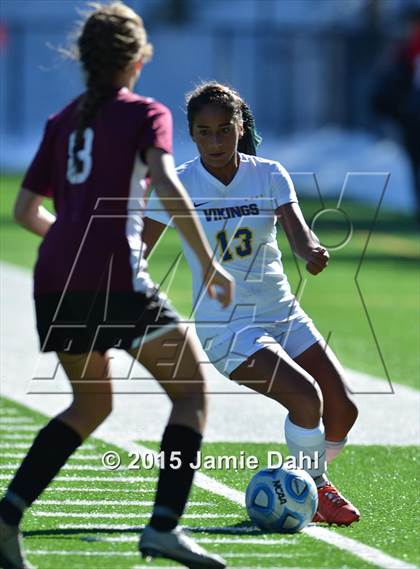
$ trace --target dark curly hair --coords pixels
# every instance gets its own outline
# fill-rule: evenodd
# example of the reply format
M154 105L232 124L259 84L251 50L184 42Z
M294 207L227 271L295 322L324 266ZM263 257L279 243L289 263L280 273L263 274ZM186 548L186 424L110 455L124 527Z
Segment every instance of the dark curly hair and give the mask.
M238 151L250 155L256 155L256 151L258 146L262 140L256 130L255 121L251 110L245 102L235 90L228 86L222 84L215 81L211 81L199 85L186 96L187 114L190 134L192 135L194 119L197 113L204 107L209 104L213 104L218 105L230 111L235 118L242 124L244 132L238 144Z

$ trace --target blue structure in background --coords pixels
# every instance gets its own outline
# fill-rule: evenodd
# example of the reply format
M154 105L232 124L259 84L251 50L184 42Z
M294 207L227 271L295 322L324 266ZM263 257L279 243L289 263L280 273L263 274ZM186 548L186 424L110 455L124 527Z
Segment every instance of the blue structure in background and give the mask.
M200 80L213 78L230 83L239 89L254 109L261 128L284 134L332 123L350 126L363 123L363 90L371 68L374 45L362 45L366 38L360 31L366 17L366 0L335 2L328 0L219 0L212 2L201 0L126 0L143 16L155 50L155 63L145 67L139 89L162 100L173 110L176 123L181 125L184 94ZM63 59L56 48L65 44L65 38L72 31L78 10L87 7L85 2L69 0L1 0L2 36L0 62L1 83L0 92L0 131L3 136L24 138L39 130L46 117L60 107L83 88L77 64ZM168 21L169 14L173 20L177 10L188 19L184 23ZM393 0L394 7L403 6L402 0ZM358 69L353 68L357 56Z
M420 5L420 0L390 0L386 2L359 0L152 0L124 0L142 15L155 50L154 61L144 68L137 90L160 100L171 108L175 123L175 148L178 161L191 157L192 149L187 131L184 109L184 95L201 80L218 79L237 88L254 110L258 127L266 140L275 142L264 149L265 156L274 157L291 148L290 137L318 131L329 124L341 132L372 130L373 123L368 106L368 96L373 70L385 45L392 39L402 12L412 5ZM66 46L66 38L74 28L78 10L86 8L86 2L75 0L1 0L0 29L0 165L3 170L23 170L40 140L46 118L59 109L83 89L78 63L62 57L57 48ZM308 149L303 140L300 151L293 152L286 167L308 169ZM328 135L328 147L333 146L331 135ZM279 140L284 146L276 146Z

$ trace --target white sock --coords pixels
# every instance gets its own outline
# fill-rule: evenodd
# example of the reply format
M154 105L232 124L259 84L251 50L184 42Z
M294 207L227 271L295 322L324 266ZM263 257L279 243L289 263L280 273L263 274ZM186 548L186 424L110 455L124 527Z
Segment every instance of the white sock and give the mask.
M326 474L325 473L320 476L314 478L315 483L318 489L321 488L326 485L329 484L329 481Z
M346 436L343 440L339 441L331 441L325 440L326 456L326 460L328 465L333 459L335 459L342 450L347 442L347 438Z
M303 455L302 467L314 478L322 477L326 471L324 426L321 422L317 427L310 429L304 428L294 424L287 415L285 423L285 436L290 454L296 458L299 464ZM309 461L306 457L309 457L312 466L308 466Z

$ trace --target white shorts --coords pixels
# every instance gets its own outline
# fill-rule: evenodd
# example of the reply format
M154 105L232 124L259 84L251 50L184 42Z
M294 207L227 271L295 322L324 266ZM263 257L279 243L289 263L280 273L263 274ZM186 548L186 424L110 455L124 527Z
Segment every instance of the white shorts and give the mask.
M251 324L240 327L237 322L224 325L222 330L218 324L212 333L208 323L202 328L197 324L197 334L210 361L220 373L228 377L231 373L251 356L262 348L269 345L281 346L290 357L294 359L315 343L323 340L322 336L316 328L311 319L306 314L304 318L296 318L287 322L267 323L260 325Z

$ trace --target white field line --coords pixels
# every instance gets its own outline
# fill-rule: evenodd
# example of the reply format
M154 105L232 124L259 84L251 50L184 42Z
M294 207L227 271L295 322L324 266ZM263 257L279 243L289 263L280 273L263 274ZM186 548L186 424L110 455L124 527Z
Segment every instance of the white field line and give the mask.
M280 537L277 539L271 539L255 538L251 537L247 538L230 538L232 537L224 538L200 538L194 537L194 540L200 543L207 544L241 544L264 545L294 545L298 544L298 540L294 537L288 538ZM106 542L116 543L121 542L123 543L128 542L137 542L139 538L137 535L122 535L124 536L106 537L100 537L84 538L83 541Z
M16 440L23 441L27 440L28 442L29 443L33 441L34 435L23 434L17 433L2 433L1 436L2 440Z
M51 500L46 499L44 500L38 500L35 504L44 505L54 505L77 506L149 506L153 506L155 501L148 501L136 500L132 501L128 500L80 500L81 499ZM213 502L192 501L188 502L188 506L205 507L213 506Z
M24 453L2 453L1 456L1 458L16 458L21 459L25 457L27 455Z
M34 438L32 435L11 434L12 433L3 434L2 432L1 437L0 448L28 448L32 442ZM93 450L96 448L92 443L84 443L82 447L77 450L77 454L82 453ZM13 442L3 442L7 440L8 441L16 440L19 441L28 441L27 443L21 442L11 443Z
M18 430L24 432L32 432L35 434L37 428L41 428L41 426L33 424L32 426L24 425L20 426L14 425L4 425L1 427L2 431L6 431L7 432L9 431L14 432Z
M21 417L17 416L13 417L1 417L0 415L0 425L15 424L15 427L18 428L18 425L25 425L32 424L30 425L36 426L33 420L29 418L25 417Z
M92 489L87 486L81 487L54 486L50 486L50 491L77 492L84 492L90 496L97 493L117 493L119 494L124 493L133 494L140 493L138 494L149 493L156 493L156 488L154 487L149 489L145 489L140 487L131 489L113 488L98 488Z
M98 456L98 465L80 465L68 463L61 470L66 472L73 471L90 471L100 473L109 474L116 471L111 471L103 466ZM17 469L20 465L20 463L7 463L0 466L0 470L13 470ZM132 472L140 469L131 469L127 467L120 467L117 472Z
M224 553L223 551L222 556L227 559L229 558L233 559L237 558L239 559L244 558L246 559L254 557L261 558L284 558L291 557L289 558L304 557L308 555L308 554L299 553L295 552L291 553L276 552L270 553L249 553L251 552L243 553Z
M85 518L90 519L95 518L104 519L102 518L119 519L133 519L150 518L150 513L149 511L142 513L113 513L89 512L88 514L79 512L47 512L33 508L33 512L36 517L48 517L81 518ZM183 514L183 518L188 519L214 519L221 518L225 519L238 518L238 514L211 514L207 513L193 514Z
M131 552L118 552L112 551L106 552L94 551L96 552L89 551L67 550L45 550L29 549L25 551L31 555L53 555L60 556L58 555L67 556L100 557L104 556L133 557L139 557L139 553L135 551Z
M336 532L315 526L303 528L302 532L315 539L334 546L355 556L365 561L383 569L419 569L414 565L388 555L384 553L380 550L366 545L356 540L342 536ZM245 504L245 493L235 490L220 482L217 482L207 475L197 471L195 478L195 483L198 487L222 496L243 508ZM136 450L143 454L158 453L141 445L119 440L111 441L111 437L107 437L108 441L127 450L131 451Z
M245 503L244 495L242 492L232 489L202 473L196 472L195 482L199 487L212 492L220 496L220 495L244 507ZM75 480L94 481L125 482L148 481L157 481L157 477L129 477L117 476L114 478L105 479L105 477L81 477L59 476L54 480ZM117 471L109 471L100 465L96 466L86 465L73 465L69 464L64 466L62 470L71 471L91 471L110 474ZM20 464L12 464L0 465L0 470L15 470ZM135 445L138 450L145 454L153 453L157 458L157 453L139 445ZM119 467L118 472L124 471L129 472L134 470L127 467ZM1 480L3 475L0 475ZM129 444L131 449L131 442Z
M28 449L30 445L29 441L26 445L26 443L0 443L0 449L24 449Z
M158 482L156 477L119 477L111 478L90 476L58 476L53 480L63 482L70 482L74 481L81 482L91 482L114 483L120 483L153 482ZM10 480L10 475L4 474L6 475L0 474L0 480Z
M27 450L30 446L33 439L31 436L27 443L9 442L0 442L0 449L5 449L16 450L23 449ZM82 448L77 451L70 459L75 459L84 460L87 455L90 458L97 458L101 456L100 454L95 455L87 454L89 451L94 449L93 445L86 445L84 444ZM26 453L19 453L19 458L26 455Z
M417 566L390 556L375 548L359 542L323 528L315 526L310 526L304 530L306 534L336 546L340 549L352 553L365 561L386 569L417 569Z
M74 464L72 462L93 460L100 461L100 455L88 454L80 456L74 455L70 458L69 463L70 465ZM26 453L16 453L10 452L12 453L3 453L0 455L4 458L10 458L23 459L26 455ZM25 448L27 448L26 445Z

